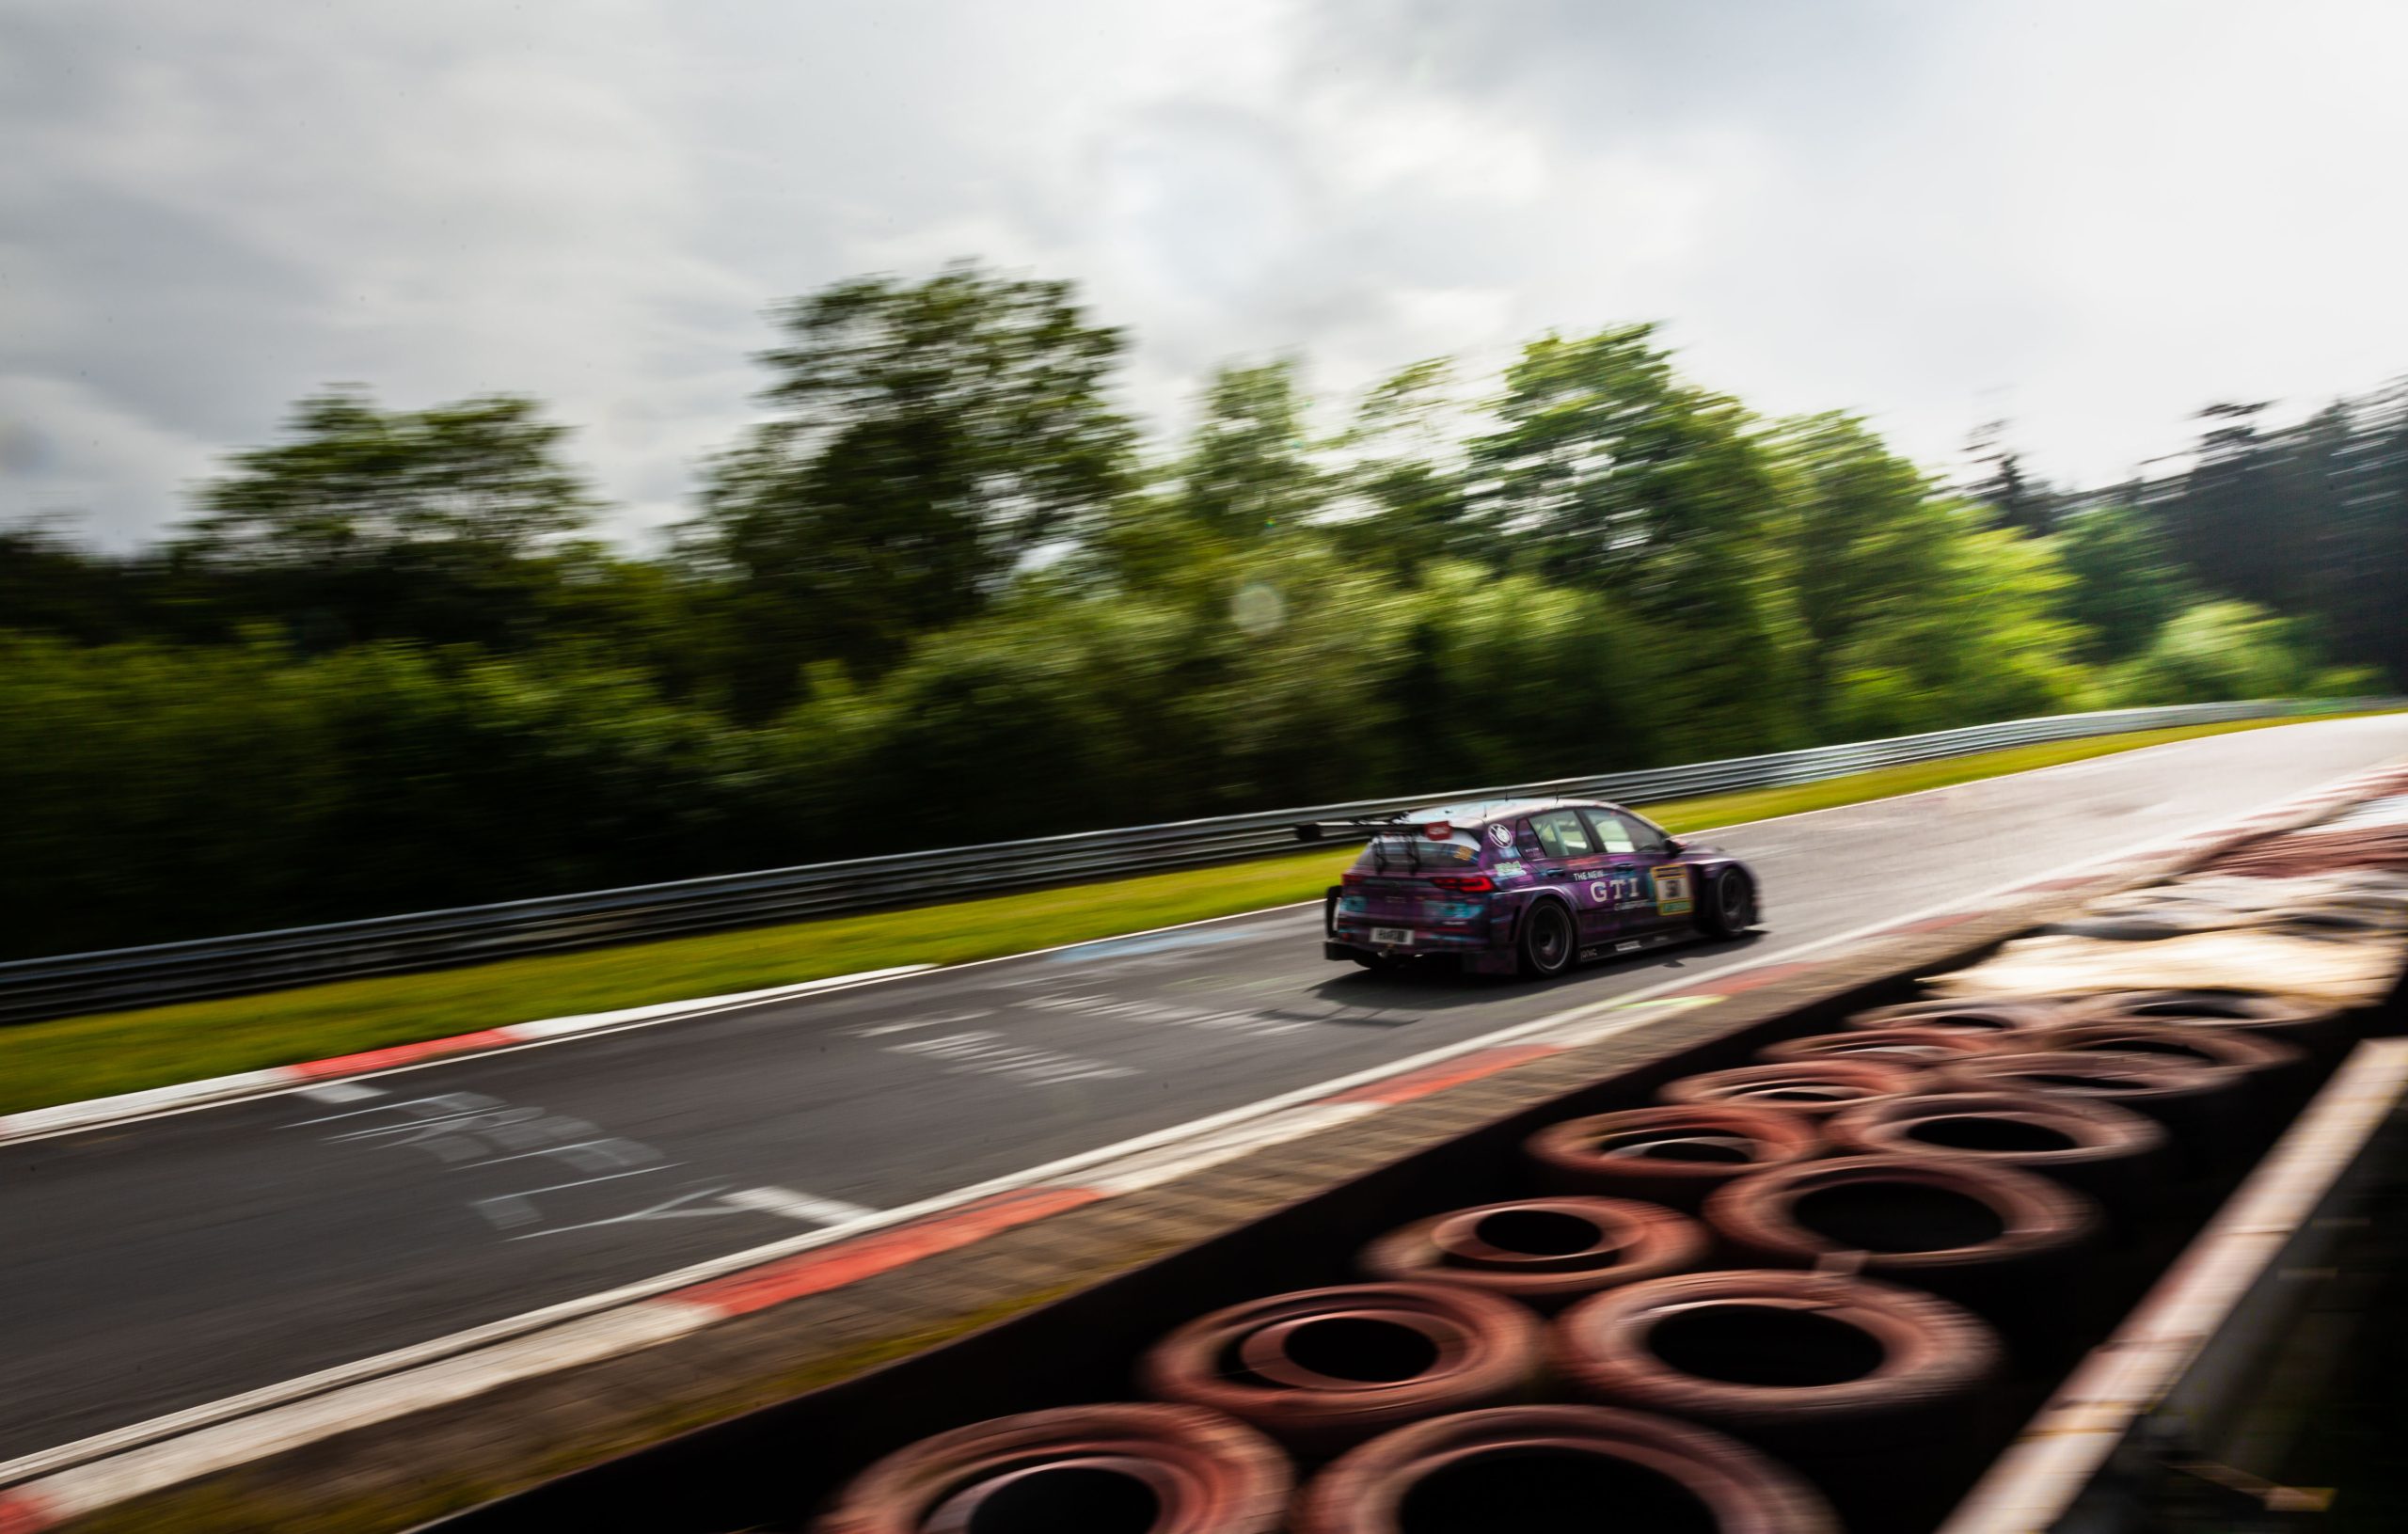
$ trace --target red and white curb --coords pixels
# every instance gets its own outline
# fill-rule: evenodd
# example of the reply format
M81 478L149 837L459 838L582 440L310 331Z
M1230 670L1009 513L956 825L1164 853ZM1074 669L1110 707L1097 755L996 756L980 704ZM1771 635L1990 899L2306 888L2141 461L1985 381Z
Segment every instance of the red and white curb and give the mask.
M333 1435L452 1402L510 1384L656 1346L720 1322L872 1277L1069 1210L1124 1195L1536 1059L1584 1046L1815 968L1803 955L1881 937L1938 929L1973 920L2016 897L2086 883L2115 867L2293 827L2305 817L2396 783L2403 768L2397 763L2361 771L2212 829L2135 845L1982 892L1928 911L1816 940L1765 962L1743 962L1606 1002L1593 1003L969 1188L461 1333L22 1457L0 1466L0 1534L31 1534L100 1509ZM873 981L897 972L875 972L764 992L460 1035L475 1042L508 1034L515 1044ZM492 1046L442 1040L307 1066L219 1080L315 1083Z
M767 1002L843 989L928 971L936 966L916 963L755 990L517 1023L319 1060L227 1075L0 1115L0 1144L330 1083L452 1057L552 1041L570 1036L670 1021Z

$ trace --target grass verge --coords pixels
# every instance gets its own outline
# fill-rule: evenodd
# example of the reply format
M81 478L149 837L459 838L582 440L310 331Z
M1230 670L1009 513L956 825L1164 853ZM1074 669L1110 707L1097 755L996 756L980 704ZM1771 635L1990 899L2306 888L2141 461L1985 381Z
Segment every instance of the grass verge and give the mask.
M895 965L957 963L1317 898L1354 855L1329 849L1140 878L625 946L35 1023L0 1030L0 1114L455 1034L504 1023L748 990ZM2300 721L2274 720L2167 729L2011 748L1801 784L1648 805L1649 814L1677 832L1846 805L2177 741Z

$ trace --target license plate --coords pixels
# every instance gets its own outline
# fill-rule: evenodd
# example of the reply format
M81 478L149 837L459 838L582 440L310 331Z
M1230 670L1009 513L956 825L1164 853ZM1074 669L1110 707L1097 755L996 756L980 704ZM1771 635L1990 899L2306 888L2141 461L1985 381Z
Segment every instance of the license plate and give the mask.
M1393 927L1373 927L1370 936L1374 942L1390 944L1408 945L1413 941L1414 933L1412 929Z

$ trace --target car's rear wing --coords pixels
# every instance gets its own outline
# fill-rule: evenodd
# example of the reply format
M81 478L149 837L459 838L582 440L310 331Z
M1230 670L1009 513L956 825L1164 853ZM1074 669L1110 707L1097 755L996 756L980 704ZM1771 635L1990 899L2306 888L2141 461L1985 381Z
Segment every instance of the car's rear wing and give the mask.
M1406 823L1403 812L1384 815L1322 820L1299 823L1292 828L1296 840L1314 843L1331 837L1371 836L1384 830L1394 830Z

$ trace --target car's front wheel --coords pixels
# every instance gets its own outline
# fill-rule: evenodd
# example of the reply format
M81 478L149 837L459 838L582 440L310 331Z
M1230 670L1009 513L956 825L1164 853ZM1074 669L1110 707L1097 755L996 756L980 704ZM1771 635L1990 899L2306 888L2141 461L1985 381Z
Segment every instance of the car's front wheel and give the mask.
M1560 974L1569 968L1577 949L1572 916L1562 904L1550 898L1536 901L1525 916L1519 941L1520 969L1527 977L1545 978Z
M1699 924L1708 935L1721 939L1735 936L1754 925L1756 917L1753 885L1746 872L1732 866L1718 873L1701 904Z

